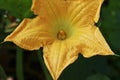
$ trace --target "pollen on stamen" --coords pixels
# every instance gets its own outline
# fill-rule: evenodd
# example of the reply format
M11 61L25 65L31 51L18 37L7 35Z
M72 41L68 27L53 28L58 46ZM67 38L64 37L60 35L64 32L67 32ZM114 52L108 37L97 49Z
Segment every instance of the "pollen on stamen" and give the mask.
M57 34L57 38L60 40L65 40L67 37L67 35L65 31L64 30L60 30Z

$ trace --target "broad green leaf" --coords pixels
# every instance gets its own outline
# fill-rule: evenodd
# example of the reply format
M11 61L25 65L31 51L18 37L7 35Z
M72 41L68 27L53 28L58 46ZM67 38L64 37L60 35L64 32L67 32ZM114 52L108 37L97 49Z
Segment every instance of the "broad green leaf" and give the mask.
M23 19L24 17L28 17L30 12L31 4L32 1L30 0L0 0L0 9L3 9L8 11L11 15L16 17L17 18Z
M110 78L104 75L98 74L94 74L96 75L93 75L87 78L86 80L110 80Z
M120 54L120 44L119 40L120 40L118 32L119 34L120 30L120 0L108 0L108 1L109 2L105 5L103 5L101 15L101 21L100 19L101 27L100 28L105 38L114 52L117 54ZM106 1L107 1L107 0L104 0Z

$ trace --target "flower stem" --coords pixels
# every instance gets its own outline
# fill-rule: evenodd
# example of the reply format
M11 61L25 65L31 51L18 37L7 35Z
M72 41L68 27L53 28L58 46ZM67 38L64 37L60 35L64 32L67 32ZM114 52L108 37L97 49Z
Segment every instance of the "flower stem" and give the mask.
M17 47L16 62L16 68L17 80L24 80L23 71L23 50L21 48Z
M0 64L0 74L2 79L0 80L6 80L7 79L7 75L6 75L4 70L1 66Z
M52 79L45 65L43 58L42 49L41 49L37 51L38 58L40 62L41 66L46 78L46 80L52 80Z

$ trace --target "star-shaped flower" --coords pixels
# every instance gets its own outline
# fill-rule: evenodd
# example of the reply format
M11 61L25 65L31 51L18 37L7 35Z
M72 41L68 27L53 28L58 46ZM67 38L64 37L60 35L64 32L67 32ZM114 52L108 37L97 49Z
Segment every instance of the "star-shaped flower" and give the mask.
M95 26L95 23L98 22L100 10L103 0L33 0L32 5L32 11L38 16L33 19L24 19L21 23L5 40L6 41L11 41L15 43L17 45L25 49L30 50L37 50L41 47L43 47L43 55L45 63L54 80L57 80L62 72L68 65L72 63L77 59L79 54L81 54L85 57L90 57L96 55L114 55L110 48L103 37L98 27Z

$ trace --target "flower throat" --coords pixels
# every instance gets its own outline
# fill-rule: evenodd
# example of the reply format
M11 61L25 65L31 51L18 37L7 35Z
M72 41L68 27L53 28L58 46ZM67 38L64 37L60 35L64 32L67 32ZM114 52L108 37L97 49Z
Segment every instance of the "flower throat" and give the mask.
M57 34L57 38L60 40L65 40L67 37L67 35L65 31L64 30L60 30Z

